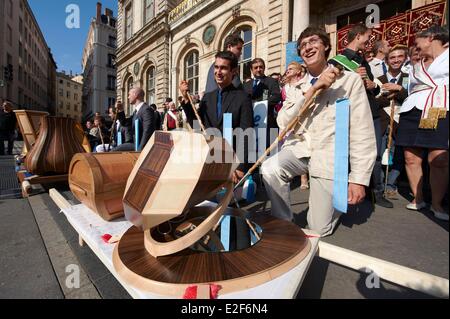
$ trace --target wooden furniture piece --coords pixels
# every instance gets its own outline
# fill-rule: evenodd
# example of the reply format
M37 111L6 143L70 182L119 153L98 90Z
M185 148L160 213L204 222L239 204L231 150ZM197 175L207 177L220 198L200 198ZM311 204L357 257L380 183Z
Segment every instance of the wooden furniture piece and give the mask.
M231 200L232 192L231 177L238 164L237 159L231 146L222 138L213 138L207 141L203 134L183 132L164 132L156 131L142 152L128 180L123 201L125 217L136 226L145 231L145 247L151 255L156 256L168 255L179 251L191 245L206 234L218 221ZM162 243L153 239L150 230L155 227L184 213L191 208L207 199L214 197L225 185L227 189L227 194L203 224L183 239L178 239L168 243Z
M310 243L301 229L294 224L267 216L250 216L262 230L262 238L255 231L255 226L248 219L243 219L236 228L244 228L243 237L235 240L236 246L240 250L225 252L224 246L216 233L233 192L231 176L237 166L235 155L230 145L221 138L206 139L204 135L196 133L176 132L157 132L145 147L128 180L124 198L125 217L135 225L125 232L114 251L113 262L116 270L121 278L133 287L148 292L171 297L181 297L188 286L195 285L219 284L222 288L220 293L229 293L257 286L269 281L287 272L299 264L310 251ZM215 206L196 206L215 195L223 188L227 189L220 203ZM206 252L210 246L223 252ZM261 241L254 244L251 233ZM220 226L220 231L226 232L229 228ZM200 247L206 251L193 250L193 247ZM242 212L235 211L234 215L242 215Z
M23 137L24 143L24 149L21 155L26 155L30 151L32 147L35 143L39 134L40 124L43 118L49 115L49 112L44 112L28 110L14 110L21 133Z
M53 117L47 116L41 118L41 122L39 135L33 147L26 157L25 164L28 172L38 175L53 174L67 174L72 157L77 153L83 153L85 152L76 133L76 123L73 119L60 117Z
M86 153L90 153L92 151L91 148L89 140L84 131L82 125L78 122L76 122L75 126L76 134L80 143L84 149Z
M105 221L83 204L75 205L70 204L64 196L55 189L50 189L49 195L66 217L68 222L79 235L80 245L86 244L124 288L134 299L155 299L182 298L184 292L180 295L174 297L139 289L138 286L129 284L122 275L118 273L113 262L113 255L115 248L118 244L106 244L98 238L103 234L110 234L116 236L122 236L132 225L130 222L121 218L112 222ZM284 274L254 288L247 288L243 286L241 290L231 293L224 293L220 290L218 299L251 299L255 300L266 299L291 299L296 297L310 266L317 249L319 242L319 238L309 238L311 245L311 249L307 256L296 266ZM210 202L206 202L199 205L203 206L216 205ZM230 209L227 209L226 214L231 214Z
M123 207L122 200L128 178L138 158L140 153L133 152L131 153L80 153L75 155L71 162L69 170L69 185L72 192L77 199L103 218L109 221L123 216Z
M180 297L189 286L213 283L221 286L220 294L227 294L255 287L270 281L288 272L299 264L309 253L311 249L310 241L299 227L292 223L261 214L254 214L249 216L250 220L260 226L262 233L261 239L257 244L246 249L223 253L198 252L188 248L171 255L155 258L146 252L144 241L145 233L136 227L132 227L124 234L114 250L113 261L116 270L123 280L137 289L147 292L172 297ZM202 207L203 212L206 216L213 207Z

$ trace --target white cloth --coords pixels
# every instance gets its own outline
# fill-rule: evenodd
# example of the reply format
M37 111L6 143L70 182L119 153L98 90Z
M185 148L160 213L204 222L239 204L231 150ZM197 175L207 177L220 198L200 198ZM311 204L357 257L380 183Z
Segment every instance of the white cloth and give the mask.
M449 48L439 56L434 60L426 71L422 62L416 64L411 70L409 76L410 81L409 88L409 96L404 102L399 113L404 113L416 108L423 111L428 101L428 110L432 100L434 105L433 106L445 107L449 111ZM424 88L428 87L430 89L424 90L418 90L423 87ZM433 100L432 96L435 91L434 98ZM444 106L444 100L447 100Z
M396 82L394 83L398 84L399 78L401 77L401 73L400 73L395 77L392 76L388 71L386 74L386 75L388 82L391 83L391 81L394 77L395 78Z
M374 77L375 79L384 75L383 65L384 61L375 57L373 59L369 64L371 68L371 71Z
M136 114L138 113L140 109L144 104L144 102L142 102L140 103L135 106Z

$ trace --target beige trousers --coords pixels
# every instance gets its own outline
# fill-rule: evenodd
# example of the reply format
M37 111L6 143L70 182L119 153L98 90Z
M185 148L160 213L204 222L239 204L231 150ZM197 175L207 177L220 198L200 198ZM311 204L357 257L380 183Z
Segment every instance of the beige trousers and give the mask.
M277 154L264 162L261 168L264 183L268 196L271 201L271 213L274 217L290 221L294 218L291 208L290 193L290 183L295 176L299 176L308 173L309 158L297 158L289 149L285 148ZM322 237L331 235L342 213L334 210L332 201L333 191L333 181L317 177L310 176L310 186L309 209L307 218L308 224L308 228L320 234Z

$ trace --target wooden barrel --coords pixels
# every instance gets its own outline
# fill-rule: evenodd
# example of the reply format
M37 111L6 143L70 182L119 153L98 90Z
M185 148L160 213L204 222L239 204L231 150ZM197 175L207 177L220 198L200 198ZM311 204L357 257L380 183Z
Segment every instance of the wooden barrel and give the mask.
M41 118L40 132L35 144L27 155L25 164L28 171L36 175L57 174L67 174L72 157L78 153L84 153L85 151L80 142L80 138L77 136L76 123L73 119L60 117L53 117L47 116Z
M127 180L140 153L128 152L130 153L84 153L76 154L73 158L69 170L69 185L72 192L77 199L99 215L104 219L109 221L123 216L123 207L122 200L126 186Z

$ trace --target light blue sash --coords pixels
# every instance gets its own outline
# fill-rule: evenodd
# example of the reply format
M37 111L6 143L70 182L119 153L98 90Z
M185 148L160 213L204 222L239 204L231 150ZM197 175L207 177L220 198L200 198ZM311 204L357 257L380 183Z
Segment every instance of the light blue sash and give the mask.
M142 151L139 148L140 144L139 137L139 129L140 131L139 125L139 121L137 118L135 121L135 150L138 151Z
M336 101L335 141L334 162L334 175L333 198L333 207L337 210L343 213L347 213L348 203L348 187L349 143L349 127L350 103L347 97Z
M220 221L221 233L220 238L225 251L229 251L230 247L230 224L231 220L230 216L222 216L221 223Z
M122 134L119 130L117 133L117 146L119 146L123 144L122 139Z
M229 143L232 148L233 146L233 137L232 118L232 114L230 113L225 113L223 116L223 138Z

